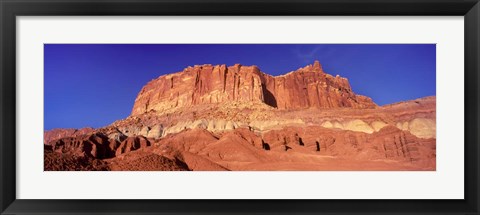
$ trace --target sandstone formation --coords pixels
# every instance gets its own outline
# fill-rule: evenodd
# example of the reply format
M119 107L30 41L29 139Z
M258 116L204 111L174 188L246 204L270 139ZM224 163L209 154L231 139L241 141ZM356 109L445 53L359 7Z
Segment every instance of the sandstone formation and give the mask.
M64 129L61 128L57 129L53 129L49 131L45 131L44 134L44 144L51 142L51 141L65 137L70 137L82 135L94 132L94 129L92 128L71 129Z
M135 101L131 115L102 128L66 129L55 129L44 133L45 170L77 170L178 171L277 170L436 170L436 97L432 96L378 107L369 97L355 94L346 78L328 75L317 60L315 63L280 76L272 76L262 72L255 66L227 65L205 65L189 67L180 72L162 76L149 82L142 88Z
M324 72L319 62L317 61L313 64L284 75L275 77L261 72L257 66L244 66L237 64L233 66L219 65L205 65L189 67L180 72L162 76L151 81L143 87L137 97L131 115L139 115L150 111L167 112L179 107L187 107L204 104L231 102L244 102L263 103L278 109L294 109L314 107L321 108L349 107L356 108L375 108L376 104L369 98L365 96L357 95L353 92L347 79L339 76L334 77Z

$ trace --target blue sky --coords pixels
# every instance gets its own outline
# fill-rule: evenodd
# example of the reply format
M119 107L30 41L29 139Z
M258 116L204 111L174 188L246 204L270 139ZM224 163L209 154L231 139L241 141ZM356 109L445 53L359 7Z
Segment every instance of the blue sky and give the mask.
M128 116L132 109L135 98L143 85L161 75L181 71L185 67L200 64L228 64L257 65L263 72L273 75L279 75L295 70L308 64L312 64L314 60L319 60L326 72L333 75L339 75L348 78L354 92L371 97L377 104L382 105L436 94L436 44L219 44L215 45L209 44L44 44L45 118L44 125L46 130L57 128L101 127Z

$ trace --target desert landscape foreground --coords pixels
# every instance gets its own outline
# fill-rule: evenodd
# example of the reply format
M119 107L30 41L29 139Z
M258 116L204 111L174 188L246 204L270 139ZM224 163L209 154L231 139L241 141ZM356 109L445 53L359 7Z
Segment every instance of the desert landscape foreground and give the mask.
M71 129L58 128L44 132L44 171L82 170L123 171L269 171L314 171L321 170L338 171L399 170L436 171L436 97L432 96L378 107L368 96L355 94L346 78L326 73L319 62L315 63L280 76L273 76L263 73L257 66L196 65L179 72L161 76L147 83L138 94L130 116L98 129L89 128Z

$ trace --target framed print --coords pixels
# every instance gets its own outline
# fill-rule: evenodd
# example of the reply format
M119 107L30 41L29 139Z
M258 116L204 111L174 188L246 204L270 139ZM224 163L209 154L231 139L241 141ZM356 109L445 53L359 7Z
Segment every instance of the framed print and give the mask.
M478 155L478 68L480 7L477 1L324 1L252 1L248 2L190 1L5 1L1 2L2 41L1 116L1 214L100 213L157 214L239 213L243 214L314 213L350 214L375 212L405 214L478 214Z

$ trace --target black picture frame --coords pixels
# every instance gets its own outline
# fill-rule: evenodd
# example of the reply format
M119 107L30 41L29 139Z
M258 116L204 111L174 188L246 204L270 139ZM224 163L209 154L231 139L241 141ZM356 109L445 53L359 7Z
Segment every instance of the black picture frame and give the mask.
M215 214L355 214L359 213L400 214L479 214L479 129L479 99L480 5L478 0L296 0L233 0L229 1L215 0L204 0L200 1L190 0L108 0L101 1L87 0L0 0L1 52L0 63L1 67L0 120L0 214ZM72 15L85 16L98 16L195 15L215 15L219 16L240 15L272 15L276 16L307 15L315 16L328 15L342 16L359 15L395 15L406 16L410 15L431 16L464 16L465 26L465 134L465 200L388 200L384 199L372 200L220 200L29 200L16 198L16 41L16 16L44 16Z

